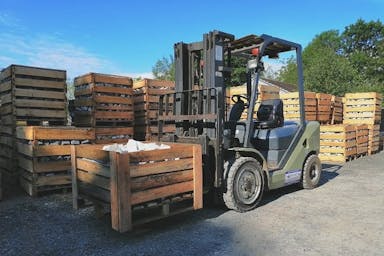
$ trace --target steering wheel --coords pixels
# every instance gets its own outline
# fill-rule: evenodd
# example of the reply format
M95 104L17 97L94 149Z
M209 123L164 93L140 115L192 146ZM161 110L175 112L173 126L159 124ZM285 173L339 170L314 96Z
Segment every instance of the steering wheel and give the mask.
M232 95L231 99L232 101L232 102L236 103L240 101L240 100L244 102L246 107L248 105L247 101L248 103L248 98L244 96L240 95Z

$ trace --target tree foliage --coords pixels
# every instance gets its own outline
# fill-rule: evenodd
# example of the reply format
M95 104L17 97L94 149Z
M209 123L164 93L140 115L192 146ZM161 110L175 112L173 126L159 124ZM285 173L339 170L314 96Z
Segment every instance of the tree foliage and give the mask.
M363 91L379 91L384 92L384 25L379 21L366 22L360 19L356 23L346 27L342 33L336 30L331 30L323 32L314 38L303 51L304 84L307 90L336 94L341 95L346 92ZM297 83L297 69L295 59L291 58L286 62L284 67L279 71L278 80L289 83Z
M175 81L175 64L174 59L172 55L170 55L169 58L164 57L156 62L154 66L152 68L152 73L153 75L156 79L165 80Z

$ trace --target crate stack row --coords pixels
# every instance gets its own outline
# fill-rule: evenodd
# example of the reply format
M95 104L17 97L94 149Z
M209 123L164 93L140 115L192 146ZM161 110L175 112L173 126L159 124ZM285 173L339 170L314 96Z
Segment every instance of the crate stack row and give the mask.
M162 95L175 92L175 83L171 81L148 79L144 79L139 81L135 81L133 86L134 90L134 112L135 124L134 128L136 140L149 140L156 139L159 134L158 123L159 102L161 94ZM163 135L175 132L176 128L174 122L167 122L163 126ZM169 101L169 107L172 107L172 103Z
M134 114L133 107L133 91L132 87L133 83L132 79L128 77L93 73L89 73L82 76L76 77L74 81L75 88L74 117L74 123L76 127L87 127L95 129L95 143L116 143L127 142L129 138L133 138Z
M0 113L1 118L0 137L0 168L3 178L3 183L15 183L18 177L18 168L17 161L18 155L16 141L16 129L18 126L33 125L66 125L67 120L66 107L66 71L60 70L31 67L16 65L12 65L0 72L0 98L1 102Z
M345 162L352 159L356 156L357 152L356 127L353 125L336 124L338 125L324 125L320 126L320 149L319 158L324 162L336 162L340 163Z
M349 93L345 94L344 100L343 121L344 124L367 124L369 130L368 139L368 154L373 154L379 151L380 137L381 108L382 99L381 94L374 92L367 92L365 93Z
M282 99L284 106L284 118L287 120L300 120L300 109L299 92L293 92L289 93L281 94L280 97ZM305 117L307 121L313 121L317 120L317 97L316 93L305 91L304 94L304 101Z
M255 106L254 112L254 116L256 119L256 114L261 102L266 100L275 99L279 99L280 97L280 91L278 87L263 85L262 84L258 86L259 95ZM243 85L244 86L234 86L229 88L228 87L226 92L227 100L227 111L229 111L231 106L235 103L230 99L234 95L240 95L246 97L247 97L247 87ZM247 108L243 113L241 117L244 121L247 117Z
M23 126L17 127L16 132L18 156L18 162L20 174L20 183L23 189L31 196L37 196L40 192L70 188L71 186L71 145L88 144L94 139L94 130L88 128L62 127Z

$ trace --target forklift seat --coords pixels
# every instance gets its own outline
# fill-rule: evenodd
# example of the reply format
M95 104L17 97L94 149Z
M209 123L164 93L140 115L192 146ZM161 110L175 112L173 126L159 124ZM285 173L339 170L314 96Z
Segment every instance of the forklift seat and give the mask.
M281 127L284 125L283 104L282 100L280 99L274 99L270 100L262 101L260 106L257 112L257 118L258 120L255 124L255 128L260 129L271 129Z

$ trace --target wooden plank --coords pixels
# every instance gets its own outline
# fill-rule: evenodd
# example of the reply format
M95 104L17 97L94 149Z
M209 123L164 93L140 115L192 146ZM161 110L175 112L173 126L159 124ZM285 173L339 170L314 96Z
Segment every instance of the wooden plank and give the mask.
M34 165L32 160L30 159L28 159L20 155L18 157L18 166L25 170L30 172L33 173L34 173Z
M62 100L66 101L66 96L64 92L47 91L43 90L27 89L15 89L15 96L17 97L21 97L40 98L53 99Z
M193 206L195 210L200 209L203 207L203 188L202 167L202 150L200 145L196 145L194 146L193 147L193 197Z
M112 96L104 96L96 95L98 96L94 96L94 101L97 103L103 103L108 104L106 103L113 104L122 104L133 105L133 100L132 98L128 98Z
M74 95L76 99L78 96L91 95L92 95L93 92L92 87L92 86L90 87L84 88L78 89L80 88L75 88L75 90Z
M6 104L13 103L13 101L12 94L10 93L6 93L8 94L2 95L0 97L0 101L2 105Z
M16 87L21 86L30 87L43 88L60 89L64 91L66 88L66 84L65 80L60 81L44 80L33 78L21 78L17 77L14 79L14 83Z
M96 110L113 110L129 112L133 112L134 110L134 109L133 105L126 105L120 104L118 105L96 105L94 106Z
M109 179L96 175L95 174L86 172L78 170L76 172L76 176L79 181L97 186L106 190L109 190L110 188L110 179L108 178Z
M187 181L189 182L184 182L171 185L142 191L132 193L131 201L132 205L134 205L166 197L191 191L193 191L194 187L194 185L193 181Z
M12 75L11 68L12 70L12 66L8 66L8 67L2 70L1 69L0 76L0 81L4 80L4 79L8 78Z
M19 108L16 108L15 114L19 117L28 117L47 118L66 118L66 112L63 110L53 110L37 109L33 109L27 108L23 109Z
M158 87L162 88L163 87L167 87L171 88L175 87L175 83L172 81L161 80L151 79L142 79L144 80L136 81L133 84L133 88L136 89L142 88L145 87Z
M132 191L138 191L150 189L152 188L165 186L173 184L182 182L191 181L194 179L193 171L191 168L190 170L186 170L173 172L169 173L163 173L155 175L145 176L137 178L132 178L131 181L131 187Z
M133 90L132 88L127 86L128 87L116 87L98 86L94 86L94 91L100 93L105 93L118 94L133 95Z
M51 78L60 79L65 81L66 79L66 71L62 70L51 69L32 67L24 66L14 65L14 71L16 75L23 75L34 76Z
M40 176L38 177L35 185L38 186L51 186L64 185L71 184L71 176L68 174L59 174L61 175L47 176Z
M150 163L143 164L133 165L130 166L130 174L132 178L140 177L145 176L164 173L167 172L173 172L183 170L192 169L193 167L193 159L191 158L187 158L185 159L175 160Z
M110 202L110 191L102 189L98 187L92 186L91 184L83 183L79 181L78 182L78 189L79 193L82 197L84 196L92 200L97 199L95 200L99 200L103 202Z
M76 165L78 169L86 171L95 175L103 176L109 178L110 176L110 171L109 166L107 166L97 162L88 160L88 159L77 158L76 161Z
M76 151L78 159L79 158L86 158L94 160L96 160L104 162L108 162L109 160L109 152L102 150L102 149L104 145L80 145L82 146L77 146L77 151Z
M18 142L17 143L16 142L17 146L18 153L31 157L33 157L34 153L33 155L33 145L26 144Z
M71 161L69 160L54 160L56 161L43 162L39 162L35 161L34 165L34 169L33 172L38 173L55 172L71 170Z
M374 92L366 92L362 93L346 93L344 97L347 99L362 99L377 98L381 99L382 98L380 93Z
M20 99L16 99L15 102L14 106L19 107L43 108L56 109L60 109L64 111L66 107L66 103L63 101L56 101L38 100Z
M33 140L81 140L92 139L94 138L93 134L93 130L89 128L62 127L49 127L27 126L22 127L16 127L16 136L18 139Z
M166 149L147 151L134 152L130 153L130 158L131 162L137 162L158 161L162 161L165 159L173 159L177 158L180 159L185 158L189 158L193 156L191 150L190 151L191 145L183 145L177 146L173 144L170 149Z
M81 98L76 98L74 102L75 107L80 107L87 106L91 107L95 105L95 102L91 99L85 98L87 99Z
M109 127L107 128L95 128L95 130L96 136L105 135L117 135L132 134L133 132L133 127Z
M38 146L34 146L33 149L33 154L35 157L52 156L61 156L70 155L70 149L71 145L42 145Z
M134 119L134 113L131 111L127 112L123 112L101 111L95 111L94 116L95 118L100 119L124 119L128 121L133 121Z
M4 104L0 106L0 111L1 115L5 115L12 114L13 116L13 112L14 108L13 104L9 104L5 105Z
M132 229L132 218L131 191L130 174L129 165L130 161L129 158L129 154L122 154L118 153L117 156L118 174L117 172L118 180L119 206L119 232L124 232L128 231Z
M77 178L77 164L76 147L73 145L72 144L70 148L71 152L71 174L72 194L72 203L73 209L79 209L78 201L79 199L79 192Z

